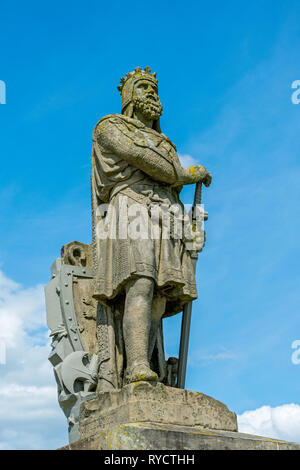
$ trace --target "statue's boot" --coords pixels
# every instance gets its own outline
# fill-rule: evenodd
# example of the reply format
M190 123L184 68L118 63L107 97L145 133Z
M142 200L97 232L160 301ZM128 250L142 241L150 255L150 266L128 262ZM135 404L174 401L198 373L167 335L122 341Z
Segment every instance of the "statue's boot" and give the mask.
M129 383L141 381L146 381L157 382L158 380L158 375L150 369L149 364L148 364L144 362L139 362L141 363L135 363L131 368L127 369L126 376L126 383Z

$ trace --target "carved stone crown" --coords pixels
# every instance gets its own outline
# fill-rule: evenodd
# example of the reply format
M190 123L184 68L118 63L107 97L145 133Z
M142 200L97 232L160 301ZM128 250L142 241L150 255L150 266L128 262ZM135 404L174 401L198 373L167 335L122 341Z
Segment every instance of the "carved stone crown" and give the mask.
M121 78L120 81L120 85L117 87L120 92L121 96L124 87L127 81L133 79L134 82L144 79L150 80L155 83L156 87L158 83L158 82L156 78L156 72L152 73L150 67L146 66L143 71L141 67L136 67L133 71L126 74L126 76Z
M125 77L121 78L120 82L121 84L117 87L121 94L122 98L122 113L124 113L128 105L132 102L134 85L141 80L147 80L152 82L156 87L158 84L156 77L156 73L151 73L151 69L147 66L143 71L140 67L136 67L134 71L127 73ZM131 113L129 111L129 116Z

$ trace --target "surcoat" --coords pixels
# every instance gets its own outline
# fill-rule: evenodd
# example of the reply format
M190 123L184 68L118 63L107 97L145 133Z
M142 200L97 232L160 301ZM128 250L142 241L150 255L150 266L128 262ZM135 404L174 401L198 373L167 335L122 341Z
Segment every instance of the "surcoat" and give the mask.
M182 187L178 182L178 176L181 167L175 146L165 135L147 127L138 120L118 114L103 117L95 127L93 134L92 163L91 181L92 187L93 245L95 290L93 296L106 305L110 305L110 301L124 294L124 287L129 280L141 276L151 277L155 282L155 293L167 297L166 316L179 312L185 302L197 298L197 292L191 257L191 252L187 250L183 239L163 236L163 219L159 225L159 236L133 239L120 234L120 229L131 224L128 215L123 205L127 204L127 210L133 204L139 203L145 207L150 221L151 210L155 205L166 206L181 204L179 194ZM103 238L98 236L97 229L100 223L105 223L109 230L113 228L115 236ZM109 204L107 211L101 211L103 204ZM113 213L114 221L110 218Z

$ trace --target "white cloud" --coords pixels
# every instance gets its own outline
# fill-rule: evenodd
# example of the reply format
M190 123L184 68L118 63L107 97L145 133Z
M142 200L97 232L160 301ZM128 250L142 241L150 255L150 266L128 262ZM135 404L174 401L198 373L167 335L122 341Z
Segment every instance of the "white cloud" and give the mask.
M294 442L300 442L300 406L294 403L275 407L265 406L252 411L247 411L238 416L238 426L239 432L257 435Z
M236 354L232 353L228 351L223 351L225 352L222 352L214 354L201 355L197 358L204 361L225 360L230 359L235 359L237 358Z
M195 165L199 164L201 163L197 162L195 158L188 154L184 154L182 155L180 154L178 155L182 166L185 168Z
M229 350L223 346L218 346L215 351L206 351L202 349L200 350L191 350L188 362L189 366L196 367L203 366L207 366L216 361L228 361L237 360L238 356L236 352Z
M6 342L7 347L16 348L20 341L26 341L26 331L37 329L45 326L45 322L43 294L43 290L42 286L37 286L33 288L23 289L21 286L9 279L0 271L0 338Z
M50 351L50 344L46 322L43 286L39 285L26 289L7 277L0 270L0 339L6 348L6 364L0 364L0 449L54 449L67 443L67 425L63 414L58 405L56 386L51 366L47 358Z

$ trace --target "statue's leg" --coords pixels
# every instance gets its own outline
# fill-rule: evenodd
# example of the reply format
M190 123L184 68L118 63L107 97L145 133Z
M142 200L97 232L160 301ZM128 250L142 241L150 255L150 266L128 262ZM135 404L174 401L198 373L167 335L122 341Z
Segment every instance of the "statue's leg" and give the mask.
M152 279L144 277L140 277L129 282L126 288L126 296L123 321L123 330L127 362L127 382L144 381L157 381L158 377L156 373L151 371L148 358L150 329L151 323L151 312L154 284Z
M160 325L161 319L165 311L166 303L166 298L162 296L156 295L153 298L152 304L151 321L151 325L149 339L149 351L148 356L150 362L152 357L152 356L157 337L158 329Z

